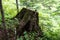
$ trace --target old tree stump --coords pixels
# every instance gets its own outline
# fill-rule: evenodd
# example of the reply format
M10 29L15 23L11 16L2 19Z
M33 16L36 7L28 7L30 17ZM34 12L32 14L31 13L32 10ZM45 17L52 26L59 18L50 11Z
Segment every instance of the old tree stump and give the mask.
M39 22L38 16L38 12L34 11L24 8L13 18L17 18L19 21L19 25L20 26L16 27L17 36L21 37L19 36L23 35L24 30L25 31L30 32L34 31L38 34L36 35L42 37L42 33L41 29L38 24Z

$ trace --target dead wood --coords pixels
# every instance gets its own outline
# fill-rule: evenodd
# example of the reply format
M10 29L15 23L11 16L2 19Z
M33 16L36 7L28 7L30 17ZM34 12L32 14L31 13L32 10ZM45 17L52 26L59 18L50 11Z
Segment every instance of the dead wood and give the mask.
M17 35L20 36L22 35L24 31L30 32L35 31L39 37L40 35L41 37L42 33L40 26L39 28L38 22L39 18L38 20L38 12L33 11L25 8L24 7L21 11L21 12L18 13L15 18L17 18L19 21L20 22L18 27L17 28Z

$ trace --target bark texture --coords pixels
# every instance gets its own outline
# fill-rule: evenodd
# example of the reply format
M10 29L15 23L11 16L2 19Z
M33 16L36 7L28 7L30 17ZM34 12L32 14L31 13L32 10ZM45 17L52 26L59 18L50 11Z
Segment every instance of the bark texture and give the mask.
M34 11L24 8L16 15L15 19L16 17L19 21L19 26L16 28L17 34L20 38L21 34L22 36L24 31L30 32L35 31L37 34L37 36L42 36L42 31L38 24L39 23L38 19L39 21L38 16L38 12Z

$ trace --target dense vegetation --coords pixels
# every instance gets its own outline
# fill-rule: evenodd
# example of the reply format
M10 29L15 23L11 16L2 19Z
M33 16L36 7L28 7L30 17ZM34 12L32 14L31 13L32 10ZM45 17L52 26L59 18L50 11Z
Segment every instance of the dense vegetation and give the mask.
M38 10L37 11L39 14L39 26L41 27L42 31L43 31L44 37L40 38L37 39L40 40L60 40L60 0L18 0L19 11L24 7L34 11L34 10ZM10 18L14 18L12 17L16 16L17 12L16 1L14 0L3 0L2 2L5 16L6 24L7 28L12 28L10 29L14 30L15 25L19 24L17 19L15 20L10 20ZM26 35L24 35L26 39L27 40L29 40L28 35L28 33L26 32L23 33ZM31 40L34 40L34 35L36 35L32 32L30 36L31 36ZM1 25L1 14L0 16L0 27ZM21 37L16 40L20 40L18 39L22 40L22 38Z

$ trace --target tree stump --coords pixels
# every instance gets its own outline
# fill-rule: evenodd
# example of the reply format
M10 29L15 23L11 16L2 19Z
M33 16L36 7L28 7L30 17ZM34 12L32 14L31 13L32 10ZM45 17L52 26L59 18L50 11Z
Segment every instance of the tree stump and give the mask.
M38 16L38 12L34 11L24 8L13 18L17 18L19 21L19 26L17 28L16 26L16 30L17 34L20 38L21 34L22 36L24 31L30 32L34 31L38 34L37 35L41 37L43 33L42 33L41 29L38 24L38 19L39 21Z

